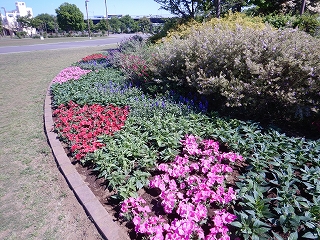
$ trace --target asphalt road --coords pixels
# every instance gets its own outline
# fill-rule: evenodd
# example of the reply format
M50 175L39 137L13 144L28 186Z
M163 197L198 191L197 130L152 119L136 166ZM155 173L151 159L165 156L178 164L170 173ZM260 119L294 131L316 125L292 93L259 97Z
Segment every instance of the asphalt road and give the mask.
M130 38L128 37L132 36L136 34L114 34L116 35L111 35L107 38L101 39L91 39L79 41L67 42L49 43L45 43L45 39L43 44L26 45L20 46L10 46L0 47L0 54L6 54L15 53L28 52L46 50L64 49L69 48L78 48L82 47L99 46L108 45L118 43L125 39Z

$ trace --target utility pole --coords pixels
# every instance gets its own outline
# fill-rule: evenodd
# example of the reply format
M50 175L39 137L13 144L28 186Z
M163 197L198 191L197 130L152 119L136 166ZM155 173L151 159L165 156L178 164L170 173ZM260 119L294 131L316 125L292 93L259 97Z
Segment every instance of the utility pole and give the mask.
M108 18L107 2L107 0L105 0L105 4L106 14L106 20L107 32L108 37L109 35L109 31Z
M90 0L85 0L85 4L87 17L87 21L88 31L89 39L91 39L90 31L90 27L88 15L88 9L87 4L89 1Z

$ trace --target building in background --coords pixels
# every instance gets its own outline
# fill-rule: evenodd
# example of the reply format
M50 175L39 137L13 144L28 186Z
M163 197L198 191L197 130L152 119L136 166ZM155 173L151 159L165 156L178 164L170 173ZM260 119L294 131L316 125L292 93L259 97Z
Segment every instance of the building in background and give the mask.
M16 8L15 10L11 11L6 11L6 9L2 7L0 8L4 11L1 11L0 18L1 16L3 26L6 33L12 34L12 33L20 30L25 32L29 35L37 33L35 28L28 27L20 29L19 30L20 27L17 21L17 17L25 17L30 16L30 18L33 18L33 13L32 8L28 7L27 7L25 2L15 2ZM4 14L1 13L4 12Z

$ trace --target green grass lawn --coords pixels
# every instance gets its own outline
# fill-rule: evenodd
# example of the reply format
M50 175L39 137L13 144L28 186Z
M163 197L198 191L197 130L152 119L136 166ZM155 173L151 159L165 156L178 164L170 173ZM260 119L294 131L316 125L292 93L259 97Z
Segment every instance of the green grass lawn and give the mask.
M47 87L51 80L65 67L89 54L105 50L103 46L92 48L79 48L67 50L40 51L28 53L21 53L0 55L0 70L1 74L0 83L0 168L0 239L100 239L99 233L91 222L67 185L57 167L46 139L43 128L43 105ZM32 43L37 42L37 40L11 40L7 42ZM4 42L0 41L1 47Z

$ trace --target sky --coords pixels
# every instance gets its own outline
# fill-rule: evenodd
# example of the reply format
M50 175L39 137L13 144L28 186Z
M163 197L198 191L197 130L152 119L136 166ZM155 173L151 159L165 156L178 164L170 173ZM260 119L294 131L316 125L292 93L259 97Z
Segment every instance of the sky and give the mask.
M107 0L108 15L118 14L134 16L141 16L157 15L168 16L170 13L164 10L159 10L160 5L153 0ZM76 5L83 13L86 17L85 0L20 0L21 2L25 2L26 6L32 8L34 17L42 13L46 13L55 15L55 11L59 6L65 2ZM88 13L89 17L98 16L105 16L106 12L105 4L105 0L89 0L88 4ZM15 10L16 8L15 4L16 0L0 0L0 9L2 14L4 14L4 11L1 7L5 8L7 12Z

